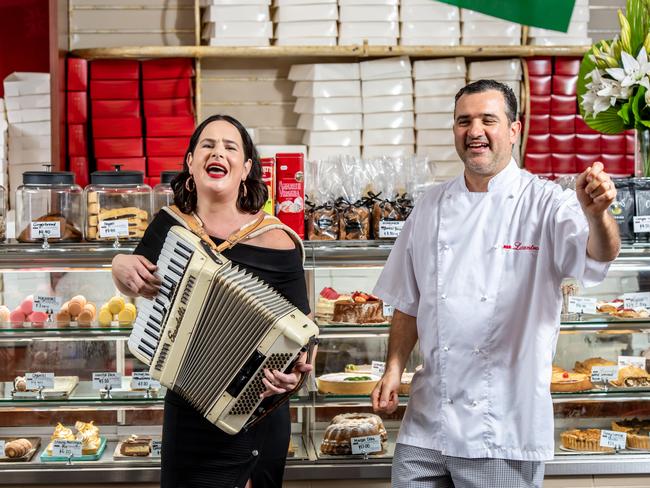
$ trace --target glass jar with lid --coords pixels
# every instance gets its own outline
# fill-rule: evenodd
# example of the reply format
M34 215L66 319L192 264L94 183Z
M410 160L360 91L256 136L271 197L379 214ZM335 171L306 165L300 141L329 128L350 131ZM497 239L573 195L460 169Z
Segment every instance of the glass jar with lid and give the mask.
M56 242L77 242L82 240L82 224L83 220L82 205L83 189L75 181L74 173L61 171L52 172L46 171L28 171L23 173L23 184L16 189L16 204L15 233L17 241L26 243L39 242L49 243Z
M161 182L153 188L153 208L154 216L165 206L169 206L173 204L174 196L173 190L171 186L171 183L181 171L161 171Z
M118 168L114 171L97 171L92 173L90 178L91 182L85 189L86 215L86 239L90 241L120 241L137 240L142 237L151 219L151 187L144 184L144 174L139 171L122 171Z

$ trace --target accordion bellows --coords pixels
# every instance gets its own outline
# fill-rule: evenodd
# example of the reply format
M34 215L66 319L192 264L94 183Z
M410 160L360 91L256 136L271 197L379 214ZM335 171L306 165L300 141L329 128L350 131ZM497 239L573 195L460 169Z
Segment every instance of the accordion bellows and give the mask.
M134 355L150 366L150 375L184 398L209 420L227 433L235 434L262 412L259 395L265 390L262 380L264 368L286 370L318 333L318 328L313 322L270 286L234 265L222 255L212 250L197 236L185 228L174 226L168 233L157 264L159 276L163 282L159 294L140 308L129 342L129 348Z

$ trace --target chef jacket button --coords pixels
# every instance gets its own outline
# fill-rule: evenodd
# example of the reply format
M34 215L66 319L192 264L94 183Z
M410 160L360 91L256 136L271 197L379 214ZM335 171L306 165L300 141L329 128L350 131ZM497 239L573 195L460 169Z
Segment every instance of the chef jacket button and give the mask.
M449 351L449 347L448 346L444 346L443 349L443 351L447 352Z
M471 402L472 407L476 407L478 406L478 402L476 401L472 401L472 404Z
M480 351L479 347L474 347L473 352L475 354L479 354L480 352Z
M443 300L447 298L447 295L446 294L442 294L441 296L441 300L442 298Z
M509 200L510 199L512 199L515 197L513 196L515 195L512 194L508 195Z
M446 400L448 404L453 404L453 400L451 398L447 398L447 400Z
M483 295L484 296L481 296L480 300L483 302L487 301L487 296Z
M451 194L447 194L446 198L449 199L453 196Z
M450 246L446 244L442 246L442 249L446 251L450 249Z
M259 452L257 450L253 450L252 453L253 456L258 456Z

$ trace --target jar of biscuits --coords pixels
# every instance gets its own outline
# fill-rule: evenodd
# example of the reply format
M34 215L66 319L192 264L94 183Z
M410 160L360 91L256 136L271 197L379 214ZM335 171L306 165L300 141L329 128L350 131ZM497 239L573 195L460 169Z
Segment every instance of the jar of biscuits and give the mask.
M180 172L176 171L161 171L161 182L153 188L153 208L154 216L165 206L169 206L173 204L174 196L173 190L171 186L171 183Z
M90 241L124 241L139 240L143 235L151 219L151 187L145 184L143 173L139 171L117 171L97 171L91 174L91 183L85 188L86 216L86 239Z
M82 203L83 189L75 181L74 173L70 172L28 171L23 173L23 184L16 189L16 207L15 230L16 239L20 242L29 243L43 243L46 248L50 243L61 242L77 242L82 240L82 224L83 220Z

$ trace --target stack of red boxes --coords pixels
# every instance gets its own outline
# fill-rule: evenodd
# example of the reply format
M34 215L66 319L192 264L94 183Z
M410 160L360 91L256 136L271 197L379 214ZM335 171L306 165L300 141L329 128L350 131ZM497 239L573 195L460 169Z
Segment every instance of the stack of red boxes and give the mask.
M97 60L90 63L90 92L93 147L97 170L113 170L117 164L125 170L146 171L144 152L143 127L141 115L140 86L140 62L133 60Z
M161 171L182 169L183 161L195 123L193 112L193 97L192 82L193 70L192 59L161 59L142 62L142 89L146 131L147 181L151 186L159 183Z
M634 134L604 135L589 128L579 114L576 90L581 59L560 57L554 59L549 57L540 57L527 59L530 82L530 124L524 161L524 165L529 171L552 178L567 174L577 174L596 161L602 161L610 174L618 176L632 175L634 163Z
M82 186L87 185L89 180L89 162L87 130L88 126L88 100L87 96L88 82L88 64L86 60L75 58L68 58L67 63L67 130L68 152L68 169L76 174L76 183Z

